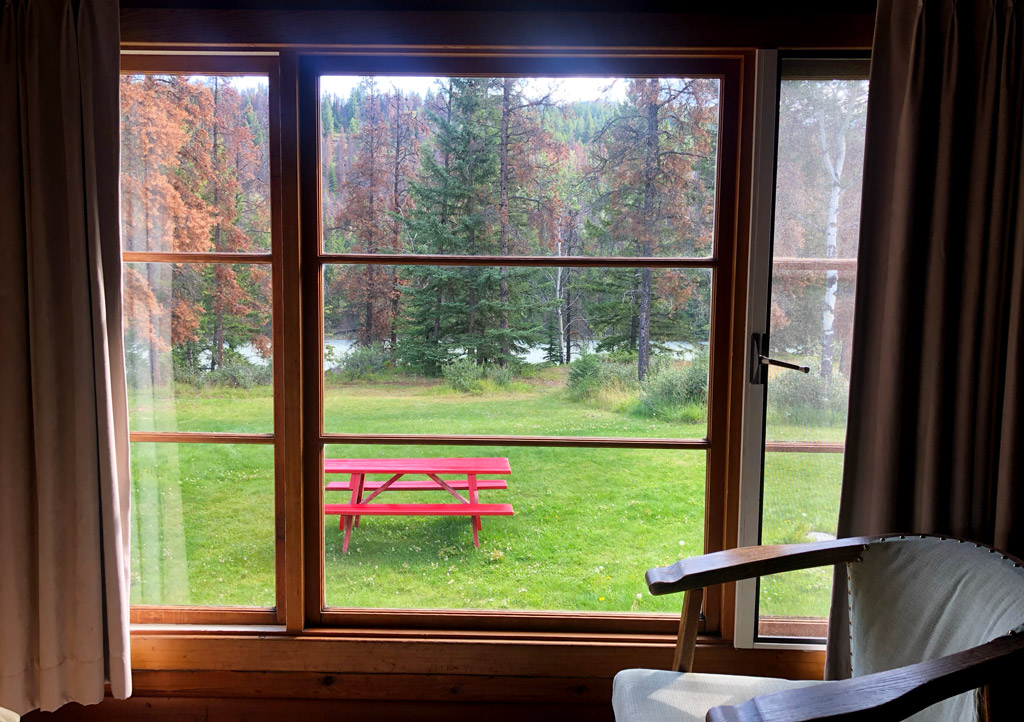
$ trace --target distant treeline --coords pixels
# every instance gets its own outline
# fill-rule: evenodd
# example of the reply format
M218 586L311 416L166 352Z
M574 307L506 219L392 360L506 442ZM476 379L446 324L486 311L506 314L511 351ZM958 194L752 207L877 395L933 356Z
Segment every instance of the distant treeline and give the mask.
M334 252L508 256L708 256L712 253L718 118L718 84L708 79L631 79L621 100L564 101L516 78L444 78L422 98L366 77L346 98L327 96L320 105L324 250ZM432 375L459 356L498 367L516 363L526 349L544 346L551 362L568 363L590 342L600 350L633 352L642 379L652 354L669 342L707 340L710 317L711 271L643 268L515 267L496 262L490 266L338 264L326 266L324 323L327 333L382 347L398 364ZM122 193L124 244L129 250L234 251L266 250L270 242L269 154L266 86L240 90L226 79L127 75L122 81ZM124 279L130 350L153 383L238 361L241 346L270 355L270 268L252 265L138 264L129 266Z

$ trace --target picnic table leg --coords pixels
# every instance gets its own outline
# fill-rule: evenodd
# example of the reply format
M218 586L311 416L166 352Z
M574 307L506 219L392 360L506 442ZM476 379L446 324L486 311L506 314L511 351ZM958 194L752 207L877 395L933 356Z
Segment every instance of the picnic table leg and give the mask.
M364 479L365 475L361 473L356 474L352 474L352 491L350 503L355 504L361 499ZM359 517L345 516L343 548L343 553L347 552L352 532L354 521Z
M350 475L350 489L354 490L357 486L357 474L354 473ZM346 525L347 517L343 515L339 515L339 530L344 531Z
M362 503L363 499L363 491L365 476L361 474L359 479L358 486L358 492L355 504L356 503ZM361 516L354 516L354 527L359 527Z
M467 473L468 495L471 503L475 504L479 503L477 489L477 479L475 473ZM479 532L482 527L480 515L471 517L474 544L475 548L479 548Z

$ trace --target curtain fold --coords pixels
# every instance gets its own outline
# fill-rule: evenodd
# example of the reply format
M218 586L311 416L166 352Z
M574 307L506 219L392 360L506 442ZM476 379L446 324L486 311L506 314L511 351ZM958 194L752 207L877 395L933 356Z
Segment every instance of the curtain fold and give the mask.
M1017 555L1024 554L1024 357L1024 187L1021 182L1024 145L1024 7L1009 0L879 0L869 93L849 422L838 530L840 536L897 532L945 533L987 543ZM827 677L849 676L845 572L834 587Z
M119 24L117 0L6 0L0 22L0 210L3 237L0 247L0 374L4 388L0 397L0 705L20 714L36 708L51 710L69 701L98 703L108 680L116 698L131 694L128 622L129 556L129 485L127 409L122 342L118 191L119 127L118 117Z

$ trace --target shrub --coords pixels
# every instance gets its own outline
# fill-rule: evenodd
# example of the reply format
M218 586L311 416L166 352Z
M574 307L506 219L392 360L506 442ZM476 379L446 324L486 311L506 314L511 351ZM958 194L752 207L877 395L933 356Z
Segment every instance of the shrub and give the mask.
M707 393L709 381L709 356L706 350L695 354L685 369L685 374L683 394L684 403L707 406Z
M381 373L385 371L393 365L391 355L380 342L376 342L369 345L363 346L357 345L352 347L340 360L340 366L346 378L353 380L365 379Z
M616 349L602 354L601 358L612 364L631 366L635 369L638 362L638 352L634 350Z
M706 414L708 373L708 363L706 354L699 354L690 362L684 366L661 365L652 369L642 383L637 410L641 415L690 422L704 418Z
M273 379L273 370L271 364L256 364L243 360L237 359L229 362L213 371L203 374L203 385L224 386L247 388L271 384Z
M845 423L848 407L849 382L839 373L834 373L831 379L826 379L813 370L808 375L786 370L772 373L768 383L768 417L771 422L778 423L817 425L840 425Z
M567 385L570 395L576 399L584 399L593 396L601 386L602 378L602 364L596 354L585 354L570 364L567 379Z
M444 380L452 389L462 392L475 392L479 390L480 382L486 374L486 370L468 358L461 358L444 365L441 370Z
M670 368L657 373L649 374L641 384L641 392L639 398L639 411L646 416L668 418L672 416L674 411L684 404L684 391L686 383L686 369Z
M632 362L624 362L608 360L601 358L601 386L613 386L623 390L635 389L639 383L637 377L637 363L635 355Z
M273 384L273 368L271 363L261 364L253 363L236 353L229 354L225 353L225 364L212 371L181 363L176 363L173 368L174 378L176 382L199 388L212 386L246 388Z
M509 385L512 381L514 376L514 372L511 366L507 365L503 367L496 364L491 364L486 367L486 377L492 381L495 385L503 387Z

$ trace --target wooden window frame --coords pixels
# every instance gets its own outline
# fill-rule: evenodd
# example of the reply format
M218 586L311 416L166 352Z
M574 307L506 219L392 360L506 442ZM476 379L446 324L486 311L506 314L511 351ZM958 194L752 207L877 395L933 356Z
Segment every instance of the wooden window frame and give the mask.
M286 363L284 356L285 324L279 309L283 295L281 200L281 158L278 89L280 78L276 54L238 55L182 55L121 52L121 75L191 74L237 76L242 75L267 76L269 88L268 98L271 228L271 252L226 253L222 252L122 251L122 263L168 263L270 265L271 269L273 376L273 433L255 433L156 431L130 431L131 443L218 444L256 444L272 446L274 451L275 606L262 607L132 604L130 612L131 624L284 625L285 596L286 536L283 532L285 513L286 434L282 432L286 427L283 380Z
M174 432L133 432L132 441L183 443L258 443L274 445L276 606L272 609L133 605L132 623L148 625L275 625L287 633L325 633L336 627L358 635L374 631L390 635L412 629L429 630L455 640L480 633L539 639L558 633L589 640L595 635L672 635L678 622L677 615L585 612L325 608L323 545L323 444L344 443L540 446L572 448L642 448L706 452L704 551L724 549L735 544L738 429L729 426L737 416L735 385L743 370L735 361L743 346L737 309L744 309L750 143L743 133L750 107L752 59L751 52L611 51L580 53L565 48L526 53L505 50L453 52L429 48L399 54L364 48L343 53L304 53L294 50L248 55L201 54L186 50L122 54L123 73L266 74L270 85L272 247L270 254L124 252L125 262L269 263L272 267L274 367L274 434L241 434ZM713 274L708 429L705 439L678 439L326 433L322 427L322 265L336 263L421 263L489 266L496 258L442 256L327 254L320 249L318 109L317 78L320 73L431 73L453 75L549 75L579 73L583 67L603 74L718 77L721 81L715 240L712 255L706 258L561 258L558 265L709 268ZM732 589L723 586L705 595L703 631L727 641L731 638ZM540 257L501 257L503 265L553 265L552 259Z
M725 540L714 528L726 511L725 470L729 390L728 375L732 305L734 294L732 267L736 246L736 172L739 158L742 56L689 53L602 54L597 56L555 51L526 54L504 51L453 54L419 51L403 53L304 53L299 60L300 143L302 236L304 319L305 395L304 416L306 456L304 474L306 545L306 616L311 625L322 627L458 630L467 628L500 632L671 633L678 622L677 615L586 612L395 609L356 609L326 607L323 554L323 448L325 444L405 444L539 446L569 448L640 448L705 451L705 551L724 549ZM595 75L712 77L721 81L714 245L709 257L575 257L571 259L529 256L455 256L451 255L324 253L321 244L318 76L333 74L406 74L447 76L543 76L581 74ZM521 266L705 268L712 272L712 290L708 432L703 439L548 437L513 435L363 434L328 433L323 429L322 316L322 268L330 264ZM710 595L705 606L706 629L719 631L722 596Z
M216 56L231 53L271 56L278 69L277 119L282 153L276 175L280 248L299 249L298 76L300 54L324 51L406 54L427 51L443 54L501 50L526 54L536 50L596 55L667 55L680 48L706 49L705 55L736 57L742 70L739 145L735 190L736 248L730 271L734 289L730 358L729 437L725 445L724 512L704 533L712 546L735 547L739 534L739 472L744 366L753 155L756 48L852 50L870 49L875 20L873 2L838 8L776 8L746 12L644 12L642 5L611 12L575 12L556 2L549 11L403 11L401 3L373 11L320 10L231 8L215 2L203 7L155 7L142 0L121 2L121 50L159 54L159 70L172 71L178 52ZM653 627L630 634L541 630L542 622L564 631L571 620L539 615L533 631L488 632L486 615L460 619L462 629L425 630L422 622L373 630L370 622L387 623L387 612L349 620L359 628L330 630L306 623L303 545L312 528L304 525L303 470L292 462L284 473L284 514L277 517L278 557L287 563L278 569L278 624L269 627L247 622L246 613L168 608L145 618L133 609L132 660L135 695L146 709L183 709L184 697L295 697L336 707L342 700L387 700L387 713L395 700L442 703L458 700L538 703L564 717L564 702L600 704L606 711L613 673L625 667L670 668L675 642L675 623L667 634ZM728 586L705 590L709 606L719 599L718 636L701 636L694 664L701 671L821 679L824 655L821 651L734 649L735 588ZM275 457L301 458L303 442L298 403L302 393L300 373L289 373L284 382L285 426L275 428ZM288 294L275 308L285 346L279 353L287 370L300 368L301 294ZM280 253L276 267L291 278L306 272L300 252ZM211 701L237 706L237 700L192 699L189 709L208 714ZM258 699L259 710L274 700Z

